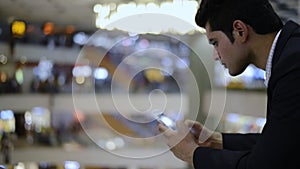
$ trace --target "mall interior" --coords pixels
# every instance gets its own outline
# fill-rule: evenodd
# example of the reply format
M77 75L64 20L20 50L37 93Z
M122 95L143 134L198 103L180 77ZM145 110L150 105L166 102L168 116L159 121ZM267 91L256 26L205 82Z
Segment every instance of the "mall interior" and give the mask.
M118 169L184 169L192 167L178 159L170 152L157 128L157 118L162 112L174 120L189 119L199 121L210 129L225 132L256 133L261 131L265 123L266 99L266 89L264 84L265 72L251 65L241 75L234 77L230 76L220 63L213 60L213 48L208 43L204 30L196 26L194 18L199 2L194 0L117 0L113 1L95 0L0 0L0 7L0 168L27 169ZM299 23L300 0L271 0L272 5L284 22L291 20Z

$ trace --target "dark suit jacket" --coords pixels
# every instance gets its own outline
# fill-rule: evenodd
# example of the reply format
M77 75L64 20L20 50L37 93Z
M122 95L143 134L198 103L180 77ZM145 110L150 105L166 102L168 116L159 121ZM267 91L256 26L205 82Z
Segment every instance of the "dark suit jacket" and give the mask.
M300 27L295 23L290 21L284 26L277 42L273 57L271 75L267 91L268 98L267 109L267 120L265 125L261 134L223 134L223 140L224 150L219 150L208 148L197 148L194 153L193 160L195 169L293 169L300 168L300 81Z

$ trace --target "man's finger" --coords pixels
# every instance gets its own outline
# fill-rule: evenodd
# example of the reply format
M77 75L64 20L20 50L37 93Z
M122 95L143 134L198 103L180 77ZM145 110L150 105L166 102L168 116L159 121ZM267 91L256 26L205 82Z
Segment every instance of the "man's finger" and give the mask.
M160 123L159 122L158 127L159 131L166 137L172 137L170 136L174 135L174 133L175 131L171 129L170 129L164 125Z
M200 123L195 121L189 120L185 120L185 125L186 123L187 127L188 125L192 133L195 137L199 137L200 134L203 129L203 125Z
M191 120L187 119L187 121L186 119L184 123L189 127L191 127L197 129L202 130L203 126L202 124L196 121Z
M165 132L168 128L164 125L160 123L158 123L158 128L160 132Z

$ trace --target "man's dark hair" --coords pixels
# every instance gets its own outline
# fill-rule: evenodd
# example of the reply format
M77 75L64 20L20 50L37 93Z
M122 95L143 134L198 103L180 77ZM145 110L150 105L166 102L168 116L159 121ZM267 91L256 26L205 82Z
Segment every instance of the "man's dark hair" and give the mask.
M274 32L278 31L283 27L283 23L279 17L275 12L268 0L202 0L199 8L195 18L197 25L204 28L207 23L209 23L212 31L221 31L225 33L233 43L234 39L232 35L233 27L233 22L236 20L240 20L252 27L254 31L258 34L265 34Z

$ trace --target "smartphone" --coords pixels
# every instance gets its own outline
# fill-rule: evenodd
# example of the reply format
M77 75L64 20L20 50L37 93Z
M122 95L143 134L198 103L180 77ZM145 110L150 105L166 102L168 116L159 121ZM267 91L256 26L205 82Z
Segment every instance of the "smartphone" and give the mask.
M162 124L171 129L176 130L177 130L176 123L174 120L162 113L163 114L159 114L157 120Z

